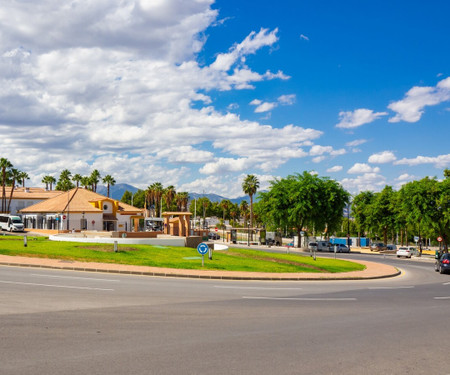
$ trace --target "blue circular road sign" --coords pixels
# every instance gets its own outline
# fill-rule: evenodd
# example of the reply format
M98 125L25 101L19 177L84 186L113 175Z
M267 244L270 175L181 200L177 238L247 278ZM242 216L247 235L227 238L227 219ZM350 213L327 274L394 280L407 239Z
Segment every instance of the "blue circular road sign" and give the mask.
M204 255L208 253L209 248L207 244L205 243L200 243L197 247L197 251L202 255Z

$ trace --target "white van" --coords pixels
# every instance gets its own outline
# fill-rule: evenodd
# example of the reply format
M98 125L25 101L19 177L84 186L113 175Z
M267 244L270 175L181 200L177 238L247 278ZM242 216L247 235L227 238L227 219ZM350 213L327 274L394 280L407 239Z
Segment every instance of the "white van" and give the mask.
M320 251L327 251L327 252L331 251L331 246L329 242L330 241L317 241L317 250Z
M20 217L18 216L4 214L0 214L0 229L2 230L6 230L11 232L16 231L23 231L24 229L24 225Z

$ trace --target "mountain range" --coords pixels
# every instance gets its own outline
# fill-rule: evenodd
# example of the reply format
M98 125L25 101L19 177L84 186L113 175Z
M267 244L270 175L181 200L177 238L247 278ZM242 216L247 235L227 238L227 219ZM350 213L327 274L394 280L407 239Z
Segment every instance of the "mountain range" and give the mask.
M227 198L216 194L203 194L192 192L194 193L189 193L189 199L192 200L204 197L208 198L212 202L219 202L225 199L229 199L233 203L240 204L244 200L249 201L249 196L244 196L232 199ZM110 187L110 195L113 199L120 200L125 192L128 191L132 193L136 193L139 189L131 185L124 183L120 183ZM100 184L97 188L97 193L107 196L107 187Z

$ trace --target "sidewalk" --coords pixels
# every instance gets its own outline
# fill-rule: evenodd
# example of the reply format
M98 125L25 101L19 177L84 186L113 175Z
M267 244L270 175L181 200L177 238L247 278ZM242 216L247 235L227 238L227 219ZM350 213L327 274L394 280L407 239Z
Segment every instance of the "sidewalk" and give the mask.
M31 258L25 257L0 255L0 265L12 266L45 268L91 272L101 272L150 276L207 279L238 280L257 280L288 281L311 280L360 280L385 278L398 276L401 272L395 267L378 263L366 261L350 259L345 259L366 265L366 270L342 273L272 273L199 270L174 269L102 263L93 263L43 258Z

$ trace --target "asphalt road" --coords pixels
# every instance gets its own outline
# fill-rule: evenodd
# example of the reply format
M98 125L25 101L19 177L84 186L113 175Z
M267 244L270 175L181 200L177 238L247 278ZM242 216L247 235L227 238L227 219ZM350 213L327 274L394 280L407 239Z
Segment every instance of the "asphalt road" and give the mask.
M397 259L392 257L344 254L338 256L375 260L395 265L404 271L401 276L391 279L364 281L271 282L194 280L9 267L0 267L0 374L339 374L450 374L447 363L448 353L446 331L450 308L450 275L435 274L432 262Z

